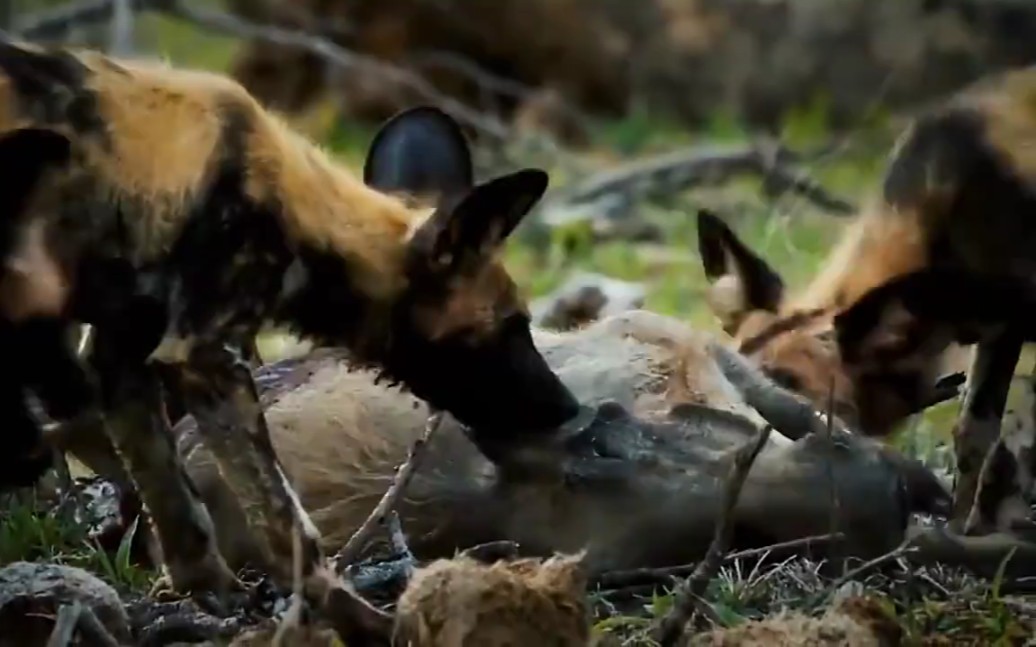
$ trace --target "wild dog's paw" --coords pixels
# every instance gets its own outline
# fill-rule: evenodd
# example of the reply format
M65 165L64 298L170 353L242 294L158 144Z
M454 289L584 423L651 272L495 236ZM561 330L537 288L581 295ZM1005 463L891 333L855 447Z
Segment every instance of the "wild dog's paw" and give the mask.
M251 588L233 573L218 554L211 554L189 562L183 561L166 565L164 572L154 583L149 592L149 596L163 601L168 601L192 596L203 605L209 597L216 599L224 606L232 605L233 599L249 593Z

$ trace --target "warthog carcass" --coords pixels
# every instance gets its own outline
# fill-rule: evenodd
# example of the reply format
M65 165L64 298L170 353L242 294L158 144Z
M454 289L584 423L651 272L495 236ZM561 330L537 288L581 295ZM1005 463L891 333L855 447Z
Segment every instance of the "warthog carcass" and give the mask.
M537 347L569 388L596 413L580 433L558 440L553 449L538 444L534 463L514 458L531 447L491 441L490 432L467 432L449 415L434 436L398 508L405 532L417 557L449 556L455 549L500 539L516 540L529 554L587 550L586 565L593 571L679 563L701 555L711 538L720 509L728 456L769 422L776 429L749 474L735 511L736 544L757 545L830 532L833 518L851 553L878 554L901 542L910 512L936 510L948 502L947 494L932 473L881 444L836 427L830 444L823 420L811 405L767 379L740 355L674 319L644 311L628 311L571 332L534 331ZM343 351L322 349L265 366L257 374L275 450L329 549L340 547L372 512L415 440L422 435L429 412L422 400L376 382L373 373L351 368ZM174 427L187 469L214 518L221 552L233 566L260 559L237 501L222 480L190 417ZM832 486L838 506L832 517Z

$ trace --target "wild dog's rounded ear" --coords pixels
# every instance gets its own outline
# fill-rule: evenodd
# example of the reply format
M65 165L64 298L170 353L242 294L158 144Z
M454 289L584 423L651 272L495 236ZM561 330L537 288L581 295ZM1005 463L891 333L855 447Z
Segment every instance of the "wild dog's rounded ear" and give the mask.
M728 226L713 212L703 209L698 212L698 246L706 277L711 285L707 298L709 304L728 332L732 332L744 315L753 310L763 310L774 312L779 308L783 295L784 287L783 280L768 264L745 245Z
M470 190L473 184L473 165L468 144L459 124L444 112L434 107L422 106L401 111L386 121L372 140L363 169L363 180L369 186L385 193L405 192L410 194L439 196L461 194Z
M412 250L424 256L435 270L452 269L460 259L483 260L501 245L544 194L549 184L549 176L543 170L525 169L487 182L477 186L461 198L449 204L443 204L415 233L411 243Z

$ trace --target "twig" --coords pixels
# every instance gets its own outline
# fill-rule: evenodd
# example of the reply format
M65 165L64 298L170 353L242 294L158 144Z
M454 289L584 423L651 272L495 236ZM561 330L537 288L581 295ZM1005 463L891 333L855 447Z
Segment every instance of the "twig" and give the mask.
M52 632L47 643L47 647L65 647L71 643L73 636L78 625L82 609L82 604L78 601L73 601L72 603L63 605L59 608Z
M711 544L705 556L688 579L678 586L671 610L652 625L650 631L653 639L663 647L671 647L679 639L684 627L697 608L696 599L702 597L708 585L719 571L733 532L734 512L745 480L756 458L767 441L772 430L771 425L763 425L756 438L746 443L735 452L725 486L722 506Z
M392 483L372 512L336 555L336 570L340 573L357 558L360 552L377 528L384 522L384 518L395 505L401 496L424 454L428 441L441 424L444 414L439 411L430 416L423 435L413 444L404 463L398 468Z
M153 619L138 630L137 643L142 647L156 647L173 643L191 643L223 639L228 640L241 632L242 620L236 617L221 619L197 609L186 608L181 611L170 613Z
M768 177L774 182L782 182L788 190L797 192L812 200L821 208L839 215L856 212L853 205L822 190L817 183L795 176L785 166L799 156L782 148L762 149L759 145L695 148L671 152L634 161L604 172L597 173L574 185L551 195L549 206L559 213L587 203L593 203L612 195L639 195L647 197L672 194L700 184L727 180L736 176L753 173Z
M65 647L71 644L77 628L81 635L89 644L101 647L119 647L119 643L111 634L89 606L85 606L77 600L59 607L53 630L47 642L47 647Z
M133 52L134 18L132 4L134 0L114 0L111 24L109 49L112 54L118 56L128 56Z
M604 589L624 588L652 582L669 581L675 578L691 576L697 564L684 564L670 567L633 569L603 573L593 582L594 587ZM772 552L805 547L819 543L835 542L843 539L844 535L840 533L830 533L791 540L763 547L743 550L727 554L723 559L724 564L741 559L762 556Z
M824 461L824 467L829 486L829 501L830 505L829 516L829 532L834 533L838 532L840 513L840 503L834 467L833 463L836 446L834 435L834 427L835 385L833 377L829 387L825 426L827 444L829 452ZM831 546L828 557L833 562L836 556L836 546Z
M500 540L477 545L461 551L460 555L484 563L489 564L500 560L517 558L520 545L516 542L508 540Z
M304 600L304 585L302 547L302 530L298 519L293 523L292 544L293 574L293 597L292 602L277 627L271 642L271 647L282 647L289 632L297 631L301 623Z
M537 88L513 79L498 75L486 69L477 62L450 51L433 49L414 51L409 57L416 67L432 67L437 66L445 68L467 77L486 90L521 101L527 100L536 94ZM569 118L585 123L593 123L594 117L566 101L561 101L559 107Z
M79 621L79 627L80 631L84 636L89 638L91 643L101 647L119 647L119 643L109 632L91 608L85 606L80 614Z
M818 182L801 171L796 172L783 165L780 158L782 150L779 144L762 141L756 144L759 172L764 176L764 193L776 198L780 193L787 191L803 196L820 208L836 215L850 215L856 212L855 206L846 200L830 193Z
M811 598L806 606L814 607L827 599L846 583L887 563L900 558L914 551L916 547L912 546L913 538L908 537L891 551L872 559L845 573L825 589Z
M398 512L394 509L391 509L386 518L386 524L390 539L393 551L398 557L402 558L402 563L405 577L407 581L412 577L416 560L409 547L402 529L401 522Z
M15 20L13 30L19 37L30 40L44 40L62 37L75 25L104 21L111 17L113 10L113 0L86 0L81 2L75 2L63 5ZM134 0L135 5L145 4L140 0Z

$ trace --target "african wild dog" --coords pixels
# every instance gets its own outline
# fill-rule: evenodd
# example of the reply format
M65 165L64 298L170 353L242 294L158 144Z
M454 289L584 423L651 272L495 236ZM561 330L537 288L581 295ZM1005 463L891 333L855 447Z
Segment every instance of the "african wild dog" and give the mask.
M727 333L733 337L741 353L754 360L771 379L805 397L821 410L832 407L835 414L864 433L877 436L887 435L907 416L955 395L959 381L956 375L939 379L956 367L956 356L931 356L898 372L874 373L851 376L842 364L832 337L831 322L844 298L839 294L859 296L866 286L880 281L883 271L895 272L895 250L890 247L880 248L892 256L891 262L878 264L873 270L862 268L855 272L843 272L843 251L836 252L833 260L799 299L788 298L781 276L741 241L728 225L712 212L702 211L698 219L699 248L707 278L711 283L706 299ZM851 224L843 250L856 244L860 223ZM890 230L891 243L901 242Z
M95 333L89 364L107 427L153 517L171 584L182 590L224 590L238 583L215 549L210 520L184 475L162 412L161 383L180 391L264 543L277 576L289 578L293 523L303 526L306 574L322 573L317 537L274 456L244 351L261 325L272 321L320 344L348 347L354 361L374 366L472 428L491 426L500 437L542 434L574 418L580 405L546 365L531 341L526 306L496 255L506 238L547 189L548 177L542 170L522 170L476 186L466 142L458 124L436 109L414 108L388 122L373 141L364 170L366 185L259 105L239 84L221 76L148 62L114 60L99 53L0 42L0 165L25 165L38 146L60 153L35 163L22 185L5 184L4 273L0 280L0 315L15 328L32 318L91 324ZM434 208L416 207L375 188L420 192L434 189L442 198ZM315 595L326 590L326 581L314 576Z
M980 463L999 434L1008 389L1024 340L1032 337L1032 288L1036 279L1036 192L1036 159L1032 152L1036 134L1036 66L989 77L964 89L938 107L921 114L901 136L885 171L880 195L873 207L860 215L805 296L788 306L771 298L750 304L772 320L767 331L745 333L766 341L755 349L774 346L781 336L819 329L829 336L827 353L853 389L865 421L880 431L914 400L926 398L936 375L935 364L954 345L976 345L968 375L968 388L954 433L959 477L955 494L955 521L961 521L972 507ZM743 327L748 320L736 298L727 320ZM862 411L867 400L878 406L872 416ZM712 270L715 290L726 271ZM746 258L743 250L731 256Z
M1008 392L1023 345L1036 335L1036 188L1036 158L1031 151L1036 140L1036 67L1028 67L989 77L964 89L940 107L918 117L902 137L884 179L883 196L891 215L915 231L911 271L886 280L845 309L835 320L838 346L850 375L894 371L921 356L932 355L952 343L977 344L968 379L969 387L954 434L960 478L954 495L958 522L971 514L981 464L999 436ZM995 525L1004 528L1002 520L980 519L969 530ZM871 262L864 254L857 255L861 263ZM1010 520L1029 524L1029 518Z

